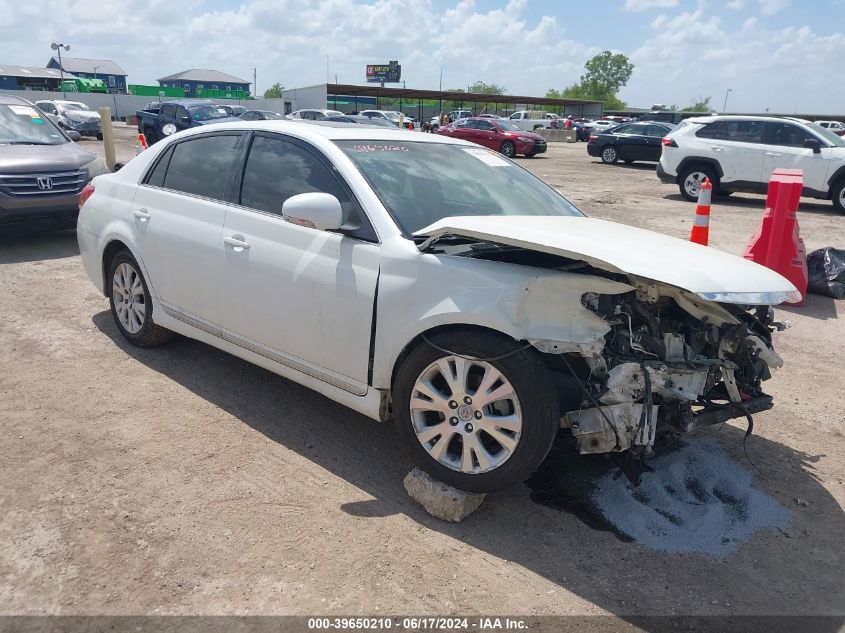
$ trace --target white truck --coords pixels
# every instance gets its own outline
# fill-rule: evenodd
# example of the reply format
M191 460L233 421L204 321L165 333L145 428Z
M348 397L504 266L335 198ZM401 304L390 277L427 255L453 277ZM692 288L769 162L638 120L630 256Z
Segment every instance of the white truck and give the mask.
M559 130L563 130L563 120L558 115L551 112L542 112L535 110L518 110L508 117L508 120L521 130L528 132L532 132L540 128L554 128Z
M563 120L557 114L540 111L521 110L515 112L508 117L508 121L525 131L532 131L542 128L546 128L563 129Z

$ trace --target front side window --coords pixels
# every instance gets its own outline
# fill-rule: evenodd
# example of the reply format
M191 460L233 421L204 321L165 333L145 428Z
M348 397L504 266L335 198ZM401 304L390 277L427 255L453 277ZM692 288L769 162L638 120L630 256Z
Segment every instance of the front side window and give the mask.
M236 158L240 134L211 135L180 142L174 146L163 183L164 188L222 201L226 200L226 191L230 172Z
M197 121L202 121L220 119L229 117L230 113L223 107L212 104L199 104L197 105L192 105L187 108L192 120Z
M365 141L334 141L358 168L387 209L401 230L410 234L443 218L453 216L485 215L582 216L581 212L554 189L521 167L484 148L441 143Z
M491 123L487 121L476 121L476 125L477 129L481 130L492 131L494 129Z
M281 215L283 202L294 195L311 192L320 192L332 194L342 203L348 202L348 198L334 175L313 153L287 140L277 137L256 135L252 143L246 164L241 187L240 205L274 214Z
M768 132L768 143L772 145L803 148L805 140L818 140L814 135L794 124L785 122L767 122Z

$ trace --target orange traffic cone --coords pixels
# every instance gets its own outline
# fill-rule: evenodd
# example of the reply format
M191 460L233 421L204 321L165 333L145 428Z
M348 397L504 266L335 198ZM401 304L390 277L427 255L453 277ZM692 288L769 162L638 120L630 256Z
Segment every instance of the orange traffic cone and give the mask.
M148 144L145 136L142 132L138 134L138 139L140 146L143 150L148 148Z
M690 241L706 246L708 245L709 235L709 226L711 202L712 186L708 178L705 178L701 184L695 215L695 220L691 232Z

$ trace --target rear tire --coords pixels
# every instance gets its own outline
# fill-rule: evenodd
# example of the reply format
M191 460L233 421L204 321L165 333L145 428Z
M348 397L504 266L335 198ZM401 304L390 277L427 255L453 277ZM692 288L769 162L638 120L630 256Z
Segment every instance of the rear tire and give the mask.
M128 250L121 250L113 258L108 269L109 299L113 318L122 335L132 344L139 347L148 347L166 343L174 337L175 333L154 323L152 316L153 308L151 296L145 280L135 259Z
M701 184L705 178L709 179L712 186L712 196L718 195L718 180L715 173L712 168L705 166L697 165L693 165L684 169L680 174L678 178L678 184L681 195L687 200L693 202L697 202Z
M144 127L144 135L147 142L148 146L152 146L154 144L159 140L155 131L153 127Z
M615 164L619 159L619 155L617 149L611 145L606 145L608 146L603 147L600 154L602 162L606 164Z
M493 332L466 330L455 330L430 336L433 345L423 341L406 357L399 368L393 390L393 415L400 441L416 462L436 479L463 490L484 493L503 489L523 481L538 467L549 451L559 426L560 411L558 398L546 368L538 354L507 337Z

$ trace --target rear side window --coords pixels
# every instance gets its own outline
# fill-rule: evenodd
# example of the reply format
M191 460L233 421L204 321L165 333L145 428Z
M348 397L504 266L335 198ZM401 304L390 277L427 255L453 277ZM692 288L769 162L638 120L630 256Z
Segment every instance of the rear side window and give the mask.
M732 120L725 122L726 134L726 140L753 143L763 143L763 122L759 121L740 121Z
M175 119L176 113L176 106L172 104L162 104L160 111L160 115L168 118Z
M725 139L724 121L717 121L706 125L695 133L698 138L718 139Z
M163 187L166 173L173 151L173 145L165 150L151 171L146 181L146 184L157 187Z
M223 134L192 139L178 143L173 149L164 179L164 188L218 200L225 201L227 185L232 166L235 161L240 134Z
M667 135L670 130L662 126L656 125L649 125L647 128L646 135L650 137L663 137Z

